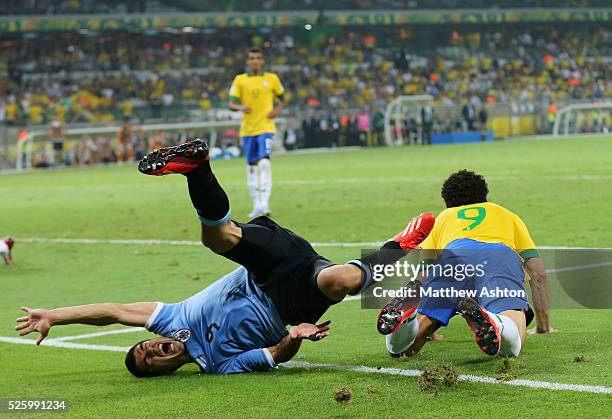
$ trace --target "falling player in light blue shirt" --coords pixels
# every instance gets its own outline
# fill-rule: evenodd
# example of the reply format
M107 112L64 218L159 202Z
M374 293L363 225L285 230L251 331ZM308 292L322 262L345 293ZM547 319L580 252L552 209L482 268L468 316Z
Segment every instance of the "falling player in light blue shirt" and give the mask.
M234 373L264 370L274 368L276 364L268 348L274 346L288 335L283 323L271 300L252 282L248 280L248 273L245 268L240 267L197 294L177 304L158 304L146 324L146 328L151 332L183 342L191 358L207 373Z
M328 335L329 321L318 325L303 323L294 327L288 332L271 299L250 278L245 267L240 267L188 299L175 304L144 302L129 304L97 304L60 308L54 310L22 308L28 315L16 320L22 324L16 327L23 335L35 331L41 333L36 342L40 344L47 335L52 326L77 323L96 325L120 324L143 327L161 337L142 341L132 347L126 357L126 367L136 376L143 377L167 374L188 363L195 362L205 374L226 374L268 370L292 358L298 352L302 339L319 340Z
M272 301L249 277L247 270L243 267L239 267L200 292L176 304L145 302L130 304L98 304L61 308L53 310L21 308L28 314L17 321L22 323L17 330L41 332L36 344L41 344L52 326L76 323L99 325L117 323L142 327L163 337L141 341L132 347L126 357L126 366L135 376L142 377L167 374L188 363L195 362L205 374L227 374L269 370L292 358L298 352L302 339L319 340L328 335L329 321L317 326L304 323L294 327L288 333Z
M149 154L139 163L139 170L146 175L185 174L191 200L199 219L202 243L216 253L242 266L199 293L177 304L146 302L131 304L97 304L48 310L23 308L27 315L17 319L20 335L39 332L38 344L46 337L52 326L77 323L96 325L120 324L144 327L162 337L145 340L134 345L126 354L125 365L134 376L142 377L169 374L188 362L196 362L205 374L224 374L266 370L291 359L298 351L303 339L320 340L329 334L329 322L317 324L326 310L349 294L356 294L373 283L372 266L395 262L419 245L433 228L433 214L423 214L412 220L408 227L375 252L343 264L335 264L317 253L308 241L263 215L243 224L232 219L229 199L213 174L208 157L208 145L198 139L177 146L164 147ZM293 326L287 333L285 325Z

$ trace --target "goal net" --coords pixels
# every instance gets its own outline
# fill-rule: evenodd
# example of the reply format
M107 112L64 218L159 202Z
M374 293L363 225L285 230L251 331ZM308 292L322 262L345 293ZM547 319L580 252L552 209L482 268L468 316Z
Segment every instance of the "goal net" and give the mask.
M572 104L561 108L557 113L554 120L553 131L554 136L577 134L584 133L601 133L608 134L612 128L612 101Z
M124 160L137 160L153 149L166 145L174 145L196 137L208 139L212 158L235 157L240 154L239 128L240 119L218 121L150 124L130 124L127 128L121 125L98 127L68 128L64 132L61 147L56 146L48 131L41 129L21 133L15 148L15 166L17 171L28 170L34 167L48 167L56 164L60 161L70 165L109 163ZM273 149L280 152L283 148L283 139L287 124L284 118L276 118L277 129ZM127 133L120 144L119 133L123 128Z
M385 133L385 141L387 145L396 145L409 144L419 138L419 130L421 126L421 109L431 101L433 97L429 95L410 95L408 96L400 96L389 102L386 108L384 125Z

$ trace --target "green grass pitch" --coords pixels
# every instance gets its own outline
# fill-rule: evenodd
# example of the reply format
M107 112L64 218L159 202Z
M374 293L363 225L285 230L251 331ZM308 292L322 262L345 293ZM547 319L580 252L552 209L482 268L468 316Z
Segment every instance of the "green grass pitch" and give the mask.
M439 187L449 173L467 167L487 176L491 200L507 207L523 217L538 245L559 246L612 247L612 142L603 136L552 141L504 141L483 144L369 149L333 153L278 156L273 159L274 182L272 204L274 219L314 242L367 242L384 240L399 231L412 216L423 211L439 212L443 207ZM325 370L281 369L273 372L230 376L200 376L192 365L171 376L142 380L131 377L123 367L123 354L116 352L27 346L0 342L0 398L66 398L70 403L69 415L80 417L171 416L192 417L409 417L507 417L511 416L602 417L610 415L610 395L513 387L509 385L462 382L435 395L421 392L414 377ZM0 235L10 234L17 238L68 238L198 240L198 224L188 198L186 184L182 176L144 177L132 166L69 169L0 176ZM0 266L0 336L17 336L13 329L21 305L45 308L99 302L176 301L191 295L233 268L233 264L199 246L18 243L13 267ZM296 360L318 363L424 369L431 363L452 362L460 373L496 377L503 360L487 358L477 349L463 319L456 319L442 331L444 341L428 344L417 358L399 361L389 357L375 327L376 310L361 310L358 300L335 305L324 317L333 321L332 335L319 343L306 342ZM559 334L528 337L522 356L513 363L520 379L611 387L612 318L607 310L555 309L551 319ZM213 168L230 196L235 218L244 221L250 208L243 161L214 161ZM146 333L130 333L81 339L79 343L128 346ZM319 247L319 251L337 263L359 256L358 247ZM98 331L85 325L53 328L50 338ZM354 394L349 403L338 403L333 396L335 388L346 385ZM586 362L574 362L582 354Z

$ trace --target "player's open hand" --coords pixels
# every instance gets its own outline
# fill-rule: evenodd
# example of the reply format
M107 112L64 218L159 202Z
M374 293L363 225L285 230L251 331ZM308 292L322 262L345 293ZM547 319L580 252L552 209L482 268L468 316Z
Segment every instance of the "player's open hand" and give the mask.
M327 321L318 325L306 323L302 323L290 329L290 337L293 339L308 339L314 341L320 340L329 335L331 321Z
M543 334L554 333L558 331L558 330L552 327L549 327L549 328L545 330L535 327L527 330L527 334L532 335L539 334Z
M44 309L31 309L27 307L21 307L22 310L27 313L27 316L20 317L15 320L20 324L14 328L19 331L20 336L23 336L35 331L39 332L40 334L36 340L36 344L39 345L46 337L52 325L49 311Z

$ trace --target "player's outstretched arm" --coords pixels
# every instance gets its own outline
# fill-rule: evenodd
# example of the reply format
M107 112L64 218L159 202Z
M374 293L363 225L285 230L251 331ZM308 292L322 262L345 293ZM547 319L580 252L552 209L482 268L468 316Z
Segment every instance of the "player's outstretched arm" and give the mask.
M36 342L37 346L45 339L53 325L83 324L101 326L119 323L130 326L144 326L158 304L150 301L130 304L116 304L112 303L96 304L68 307L50 310L44 309L33 309L26 307L21 308L28 315L15 319L20 324L14 328L22 336L34 332L41 333Z
M305 323L292 327L289 334L282 339L277 345L267 348L276 364L287 362L293 358L298 352L302 342L305 339L316 341L320 340L329 335L330 321L327 321L318 325Z
M550 293L549 282L543 262L540 258L535 257L527 260L524 265L526 271L530 278L529 282L532 292L533 303L536 316L536 328L529 331L530 334L537 333L551 333L557 331L550 326Z

